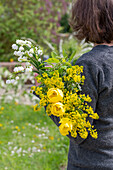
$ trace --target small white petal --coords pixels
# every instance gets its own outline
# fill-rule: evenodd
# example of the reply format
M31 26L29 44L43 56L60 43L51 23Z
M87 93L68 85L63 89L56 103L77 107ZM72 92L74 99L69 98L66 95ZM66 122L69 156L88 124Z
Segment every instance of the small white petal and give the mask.
M12 85L15 81L14 79L11 79L11 80Z
M12 47L12 49L17 50L18 48L19 47L15 44L13 44Z
M41 58L39 58L38 61L41 62Z
M17 75L16 80L19 80L19 76L18 77Z
M33 54L29 54L30 57L33 57Z
M18 56L17 55L18 53L16 52L18 51L14 51L14 55Z
M26 73L31 72L32 72L32 68L26 68Z
M19 57L18 60L20 62L22 62L22 57Z
M26 66L30 66L30 63L28 62L26 62Z
M6 84L10 84L11 83L10 80L6 80Z
M30 142L35 143L35 141L33 140Z
M18 72L18 67L16 67L12 70L15 72Z
M32 47L29 52L32 53L34 53L34 49Z
M43 54L42 50L39 50L37 51L39 55L42 55Z
M19 49L19 51L23 51L25 49L21 46Z

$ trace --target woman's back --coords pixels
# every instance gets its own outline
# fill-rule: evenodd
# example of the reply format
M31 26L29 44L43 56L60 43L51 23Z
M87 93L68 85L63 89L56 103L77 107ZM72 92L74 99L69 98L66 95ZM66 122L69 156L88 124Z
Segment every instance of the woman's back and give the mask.
M78 59L76 63L78 65L84 65L85 83L83 87L82 86L83 93L88 94L91 96L92 100L91 105L94 109L94 111L98 113L99 117L99 120L91 120L93 125L94 125L97 130L98 134L98 138L94 139L89 135L87 139L84 140L80 138L74 139L70 139L70 146L68 158L68 170L86 170L90 169L95 170L113 170L113 46L101 45L97 45L99 46L94 47L91 51L85 54Z

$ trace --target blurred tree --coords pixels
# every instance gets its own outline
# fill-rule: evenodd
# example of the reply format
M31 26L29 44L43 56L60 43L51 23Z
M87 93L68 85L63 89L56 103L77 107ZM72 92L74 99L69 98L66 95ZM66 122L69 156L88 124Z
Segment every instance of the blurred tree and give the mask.
M59 37L57 37L57 32L59 31L60 25L60 21L62 17L65 13L67 13L70 0L18 0L0 0L0 52L0 61L9 61L12 56L16 60L12 54L11 45L16 42L14 41L23 37L28 38L30 38L34 40L40 45L44 45L43 39L47 39L46 40L51 42L56 43L59 41Z

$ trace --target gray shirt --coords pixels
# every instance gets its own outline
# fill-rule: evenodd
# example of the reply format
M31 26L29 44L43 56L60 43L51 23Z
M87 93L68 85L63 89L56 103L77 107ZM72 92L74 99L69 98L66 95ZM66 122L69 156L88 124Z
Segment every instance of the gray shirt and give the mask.
M70 138L70 144L68 158L68 165L67 170L113 170L113 46L101 45L97 45L99 46L94 47L90 52L86 53L79 58L76 63L76 65L82 65L84 68L85 82L83 86L82 87L82 93L89 94L92 99L92 101L90 104L93 108L95 112L97 112L100 118L97 120L91 120L91 122L95 127L97 130L98 134L98 138L96 139L92 138L89 134L87 139L82 139L79 135L75 138L71 137L71 135L67 136ZM52 115L53 116L50 116L53 121L59 126L59 118Z

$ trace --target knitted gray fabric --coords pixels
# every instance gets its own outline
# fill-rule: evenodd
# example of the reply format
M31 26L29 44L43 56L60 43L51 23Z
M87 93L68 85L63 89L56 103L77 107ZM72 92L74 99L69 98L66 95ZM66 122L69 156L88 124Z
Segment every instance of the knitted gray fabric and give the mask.
M113 170L113 46L101 45L97 45L99 46L94 47L91 51L83 55L77 60L76 65L80 65L84 66L84 74L86 79L84 84L82 87L82 93L89 94L92 99L92 101L90 104L93 108L95 112L97 112L99 116L99 120L91 120L91 123L94 125L98 132L98 139L93 139L89 134L87 139L82 139L78 134L77 138L74 138L69 135L70 141L70 145L68 157L68 165L67 170ZM52 115L51 118L59 127L59 119L56 117Z

